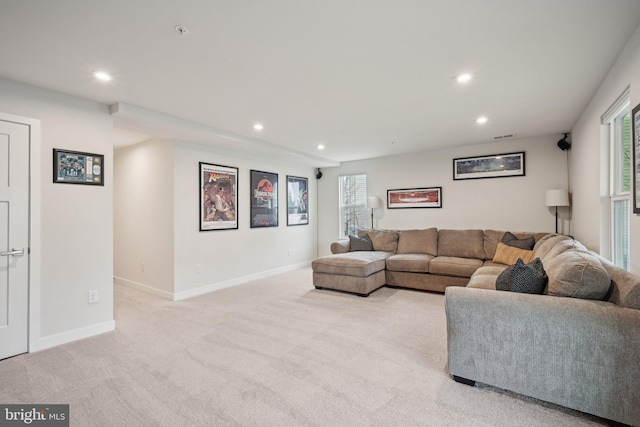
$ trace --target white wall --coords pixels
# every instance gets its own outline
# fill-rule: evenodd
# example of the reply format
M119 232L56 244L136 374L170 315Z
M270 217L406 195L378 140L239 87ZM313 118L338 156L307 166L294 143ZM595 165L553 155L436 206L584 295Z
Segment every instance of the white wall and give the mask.
M175 287L176 299L182 298L240 283L246 280L307 264L316 257L318 217L316 213L315 197L311 196L309 204L310 225L287 226L286 207L286 175L309 177L309 194L316 195L316 182L314 169L307 166L291 164L281 164L274 161L218 152L200 145L176 142L174 146L175 202L174 206L175 226L174 231ZM199 231L199 162L239 167L238 188L238 209L239 228L234 230ZM250 228L250 169L270 172L279 174L279 227ZM201 273L196 273L197 264L201 265Z
M117 150L115 156L115 276L123 283L146 290L169 299L179 300L308 264L316 256L317 220L315 198L310 199L310 225L287 226L286 207L286 175L309 177L309 193L316 194L316 183L313 167L281 164L276 161L224 153L203 145L157 139L133 146ZM239 167L238 191L238 230L199 231L199 162ZM250 169L277 173L279 177L279 227L250 229ZM198 264L201 272L195 271ZM145 271L140 267L145 263Z
M573 228L575 236L591 249L602 252L604 239L600 224L606 222L605 212L601 212L601 198L607 194L600 187L601 167L607 150L601 150L601 139L600 135L601 117L609 107L628 86L630 86L632 108L640 102L640 26L623 49L614 65L572 131L571 181L573 197ZM632 214L630 239L631 271L640 274L640 216Z
M376 228L387 229L405 229L434 227L459 229L464 228L494 229L518 231L555 231L555 210L545 207L545 190L556 188L567 188L567 154L556 147L556 142L562 135L552 136L512 140L352 162L345 163L337 168L323 169L324 176L319 183L319 198L318 202L320 219L318 251L320 255L328 255L330 243L338 237L338 176L346 174L367 173L367 194L381 197L385 207L375 211ZM525 176L489 179L453 180L453 158L525 151ZM442 187L442 209L386 209L387 189L417 188L418 187ZM560 230L569 233L567 210L559 212L564 217Z
M31 288L31 297L37 296L40 302L37 312L31 314L40 319L37 325L30 325L32 335L30 339L32 351L113 329L113 239L113 189L112 122L107 106L45 90L0 79L0 112L41 120L41 143L40 148L41 170L31 172L41 185L41 224L40 283ZM105 187L96 186L52 184L53 165L52 148L57 148L105 154ZM88 290L99 290L100 300L97 304L88 304Z
M146 287L165 297L172 297L174 272L173 265L173 202L174 198L173 183L173 144L170 140L154 139L149 141L116 150L114 156L114 276L121 281L137 287Z

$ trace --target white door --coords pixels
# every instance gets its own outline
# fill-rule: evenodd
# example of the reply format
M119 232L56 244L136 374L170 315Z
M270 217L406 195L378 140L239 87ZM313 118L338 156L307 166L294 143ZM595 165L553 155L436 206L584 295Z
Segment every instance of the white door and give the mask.
M29 145L30 141L29 125L0 120L0 360L28 351L28 298L29 292L28 283L29 195Z

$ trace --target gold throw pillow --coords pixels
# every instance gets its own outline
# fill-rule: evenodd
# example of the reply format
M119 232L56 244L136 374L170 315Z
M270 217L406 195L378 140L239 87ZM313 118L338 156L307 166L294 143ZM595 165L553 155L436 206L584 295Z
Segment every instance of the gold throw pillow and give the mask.
M532 250L526 250L506 245L505 243L499 242L493 260L495 262L504 264L509 265L514 265L520 257L526 264L531 262L535 257L535 252Z

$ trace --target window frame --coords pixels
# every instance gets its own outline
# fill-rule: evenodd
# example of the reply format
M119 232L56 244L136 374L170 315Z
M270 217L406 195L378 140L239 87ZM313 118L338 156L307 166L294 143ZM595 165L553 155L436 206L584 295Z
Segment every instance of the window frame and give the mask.
M629 157L627 166L631 168L631 114L630 101L629 98L618 104L618 107L605 123L609 126L609 222L609 251L611 262L629 271L630 267L630 228L632 184L630 170L628 178L627 186L625 190L625 148ZM621 203L626 212L621 218L616 213ZM628 139L628 147L625 146L625 138ZM626 223L619 223L620 219ZM625 125L625 117L628 121ZM624 126L628 126L626 132Z
M339 199L338 203L339 215L338 228L339 238L346 238L352 234L357 234L358 230L367 226L366 217L367 183L367 178L366 173L355 173L340 175L338 181L338 195ZM349 200L348 203L344 203L345 199L345 186L348 184L344 181L349 178L354 178L356 187L354 196L356 200ZM345 211L348 209L353 209L352 218L347 219ZM353 221L356 223L350 226L347 224ZM359 184L360 188L357 187ZM359 180L362 182L357 182Z

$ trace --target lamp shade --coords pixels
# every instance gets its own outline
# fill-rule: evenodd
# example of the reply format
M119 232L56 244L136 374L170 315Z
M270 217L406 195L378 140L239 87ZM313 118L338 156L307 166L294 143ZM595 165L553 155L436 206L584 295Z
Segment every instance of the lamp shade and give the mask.
M549 207L566 206L570 206L569 197L568 191L564 189L553 189L545 191L545 206Z
M375 209L380 207L381 205L381 201L379 197L375 196L369 196L367 199L367 207L371 209Z

